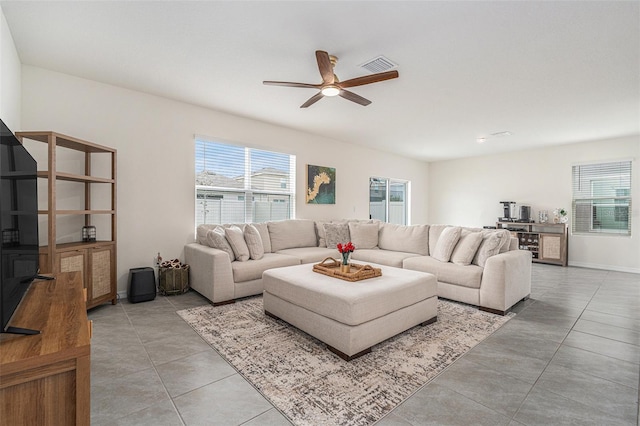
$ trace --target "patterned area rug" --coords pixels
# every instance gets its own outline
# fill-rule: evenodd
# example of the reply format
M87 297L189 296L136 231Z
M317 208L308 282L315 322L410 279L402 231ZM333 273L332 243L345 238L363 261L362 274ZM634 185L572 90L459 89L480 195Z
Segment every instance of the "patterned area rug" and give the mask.
M458 358L507 322L510 318L487 313L466 305L440 300L438 304L438 322L425 326L418 326L373 347L372 352L348 363L328 351L325 344L288 324L265 316L263 310L262 296L258 296L229 305L214 307L209 305L178 311L179 315L269 400L296 425L370 425L384 416L450 365Z

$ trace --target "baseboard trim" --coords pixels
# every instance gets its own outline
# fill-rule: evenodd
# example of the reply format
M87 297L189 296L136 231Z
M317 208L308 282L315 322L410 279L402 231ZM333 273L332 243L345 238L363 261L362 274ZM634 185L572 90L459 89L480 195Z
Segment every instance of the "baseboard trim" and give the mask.
M568 264L569 266L586 268L604 270L619 272L631 273L640 274L640 268L631 268L622 266L606 265L596 264L584 262L574 262L570 261Z

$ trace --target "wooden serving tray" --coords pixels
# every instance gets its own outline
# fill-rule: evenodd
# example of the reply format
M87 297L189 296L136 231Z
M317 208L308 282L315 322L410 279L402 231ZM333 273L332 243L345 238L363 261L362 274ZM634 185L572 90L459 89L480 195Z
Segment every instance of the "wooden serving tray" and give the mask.
M369 265L365 265L350 263L350 272L346 273L341 271L341 262L333 258L329 257L324 259L321 263L313 265L313 271L318 273L352 282L377 277L382 275L381 268L375 268Z

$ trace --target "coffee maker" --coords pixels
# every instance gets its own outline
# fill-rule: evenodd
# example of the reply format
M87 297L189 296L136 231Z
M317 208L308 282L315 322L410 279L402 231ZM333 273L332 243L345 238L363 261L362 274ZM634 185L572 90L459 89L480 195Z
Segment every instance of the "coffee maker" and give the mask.
M502 201L499 203L503 204L503 216L498 218L498 221L503 222L514 222L517 220L516 209L516 202L510 201Z

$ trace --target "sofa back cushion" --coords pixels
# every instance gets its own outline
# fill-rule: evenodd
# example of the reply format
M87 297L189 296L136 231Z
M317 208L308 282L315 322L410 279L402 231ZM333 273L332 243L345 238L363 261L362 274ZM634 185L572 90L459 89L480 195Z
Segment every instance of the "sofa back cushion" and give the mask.
M368 223L350 222L348 225L349 229L350 239L356 248L357 249L373 249L378 248L379 232L379 223Z
M271 251L276 252L283 249L303 247L316 247L317 245L315 226L313 221L309 220L296 219L267 222L271 246Z
M435 249L431 254L431 257L442 262L449 262L449 261L459 239L461 234L461 228L451 226L445 228L440 235L436 244Z
M386 223L381 223L379 231L378 248L386 250L397 251L425 255L429 255L429 225L413 225L409 226Z

